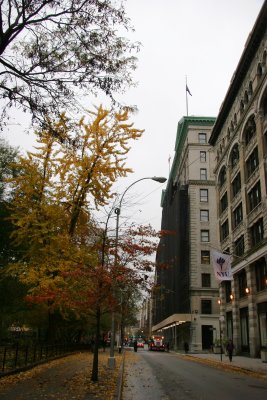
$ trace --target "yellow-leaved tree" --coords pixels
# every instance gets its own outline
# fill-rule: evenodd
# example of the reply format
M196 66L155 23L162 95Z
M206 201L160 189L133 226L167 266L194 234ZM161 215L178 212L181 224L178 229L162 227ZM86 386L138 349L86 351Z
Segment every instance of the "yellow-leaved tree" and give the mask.
M20 158L18 167L21 172L19 176L10 180L13 186L13 201L11 202L12 222L16 228L13 233L14 241L24 248L21 260L11 265L9 272L16 275L28 288L28 301L46 304L50 319L50 340L52 340L55 329L52 322L55 311L59 311L63 314L72 311L79 313L79 304L85 305L85 298L76 301L76 310L70 295L71 290L85 294L90 299L90 286L94 294L95 283L94 278L97 274L97 265L103 275L103 267L99 261L99 250L96 244L100 239L89 210L106 204L112 196L112 185L119 177L126 176L131 170L126 165L126 158L130 148L131 141L140 138L143 131L135 128L129 121L128 111L115 113L100 106L78 122L70 121L64 113L57 122L48 121L49 130L36 132L38 143L34 151ZM98 283L100 288L106 285ZM108 281L104 275L103 282Z

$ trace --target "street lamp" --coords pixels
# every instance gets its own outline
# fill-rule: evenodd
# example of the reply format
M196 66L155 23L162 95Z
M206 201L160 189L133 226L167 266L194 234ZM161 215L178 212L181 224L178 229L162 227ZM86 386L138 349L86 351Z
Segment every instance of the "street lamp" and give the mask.
M116 218L116 226L115 247L115 251L114 264L116 268L118 257L118 247L119 225L119 220L121 209L122 203L124 196L129 189L134 185L139 182L147 179L155 181L160 183L164 183L167 179L164 177L145 177L137 180L127 187L121 196L120 200L119 205L115 210ZM110 351L110 355L108 361L108 365L110 368L114 368L115 366L114 348L115 340L115 313L113 309L111 319L112 317L111 324L111 334Z

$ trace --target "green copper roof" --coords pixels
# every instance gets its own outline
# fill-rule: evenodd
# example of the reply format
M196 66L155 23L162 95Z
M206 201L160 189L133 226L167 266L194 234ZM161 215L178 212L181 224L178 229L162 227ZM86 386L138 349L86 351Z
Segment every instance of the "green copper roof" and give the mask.
M175 178L175 174L180 160L180 156L182 151L189 127L192 126L213 126L215 122L216 118L214 117L205 117L183 116L178 123L176 138L175 145L175 155L172 164L171 170L169 176L166 190L163 191L161 201L161 207L163 204L165 194L168 189L170 184L172 184Z
M176 139L175 146L175 156L173 161L171 170L169 178L174 178L173 173L174 173L179 162L180 157L184 144L187 134L189 126L213 126L215 122L216 118L214 117L192 117L185 116L187 117L182 117L178 123Z

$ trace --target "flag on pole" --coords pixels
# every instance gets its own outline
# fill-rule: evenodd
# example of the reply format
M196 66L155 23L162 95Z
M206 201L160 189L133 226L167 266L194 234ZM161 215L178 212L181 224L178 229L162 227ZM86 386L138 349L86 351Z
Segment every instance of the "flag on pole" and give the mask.
M192 95L186 83L186 92L188 92L191 97Z
M231 255L227 255L219 252L212 248L211 253L211 258L213 266L215 277L216 280L220 282L226 280L231 280L233 279L231 267L232 256Z

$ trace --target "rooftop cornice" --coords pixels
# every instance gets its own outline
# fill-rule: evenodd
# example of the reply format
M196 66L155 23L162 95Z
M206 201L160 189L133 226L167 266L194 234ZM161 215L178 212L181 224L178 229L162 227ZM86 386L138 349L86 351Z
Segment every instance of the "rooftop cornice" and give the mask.
M255 57L257 51L266 31L267 25L267 0L265 0L252 30L249 35L242 54L236 69L234 73L229 87L223 102L220 109L218 116L214 125L211 136L209 142L212 146L215 144L218 137L221 129L229 113L240 88L245 78L247 72L249 68Z

